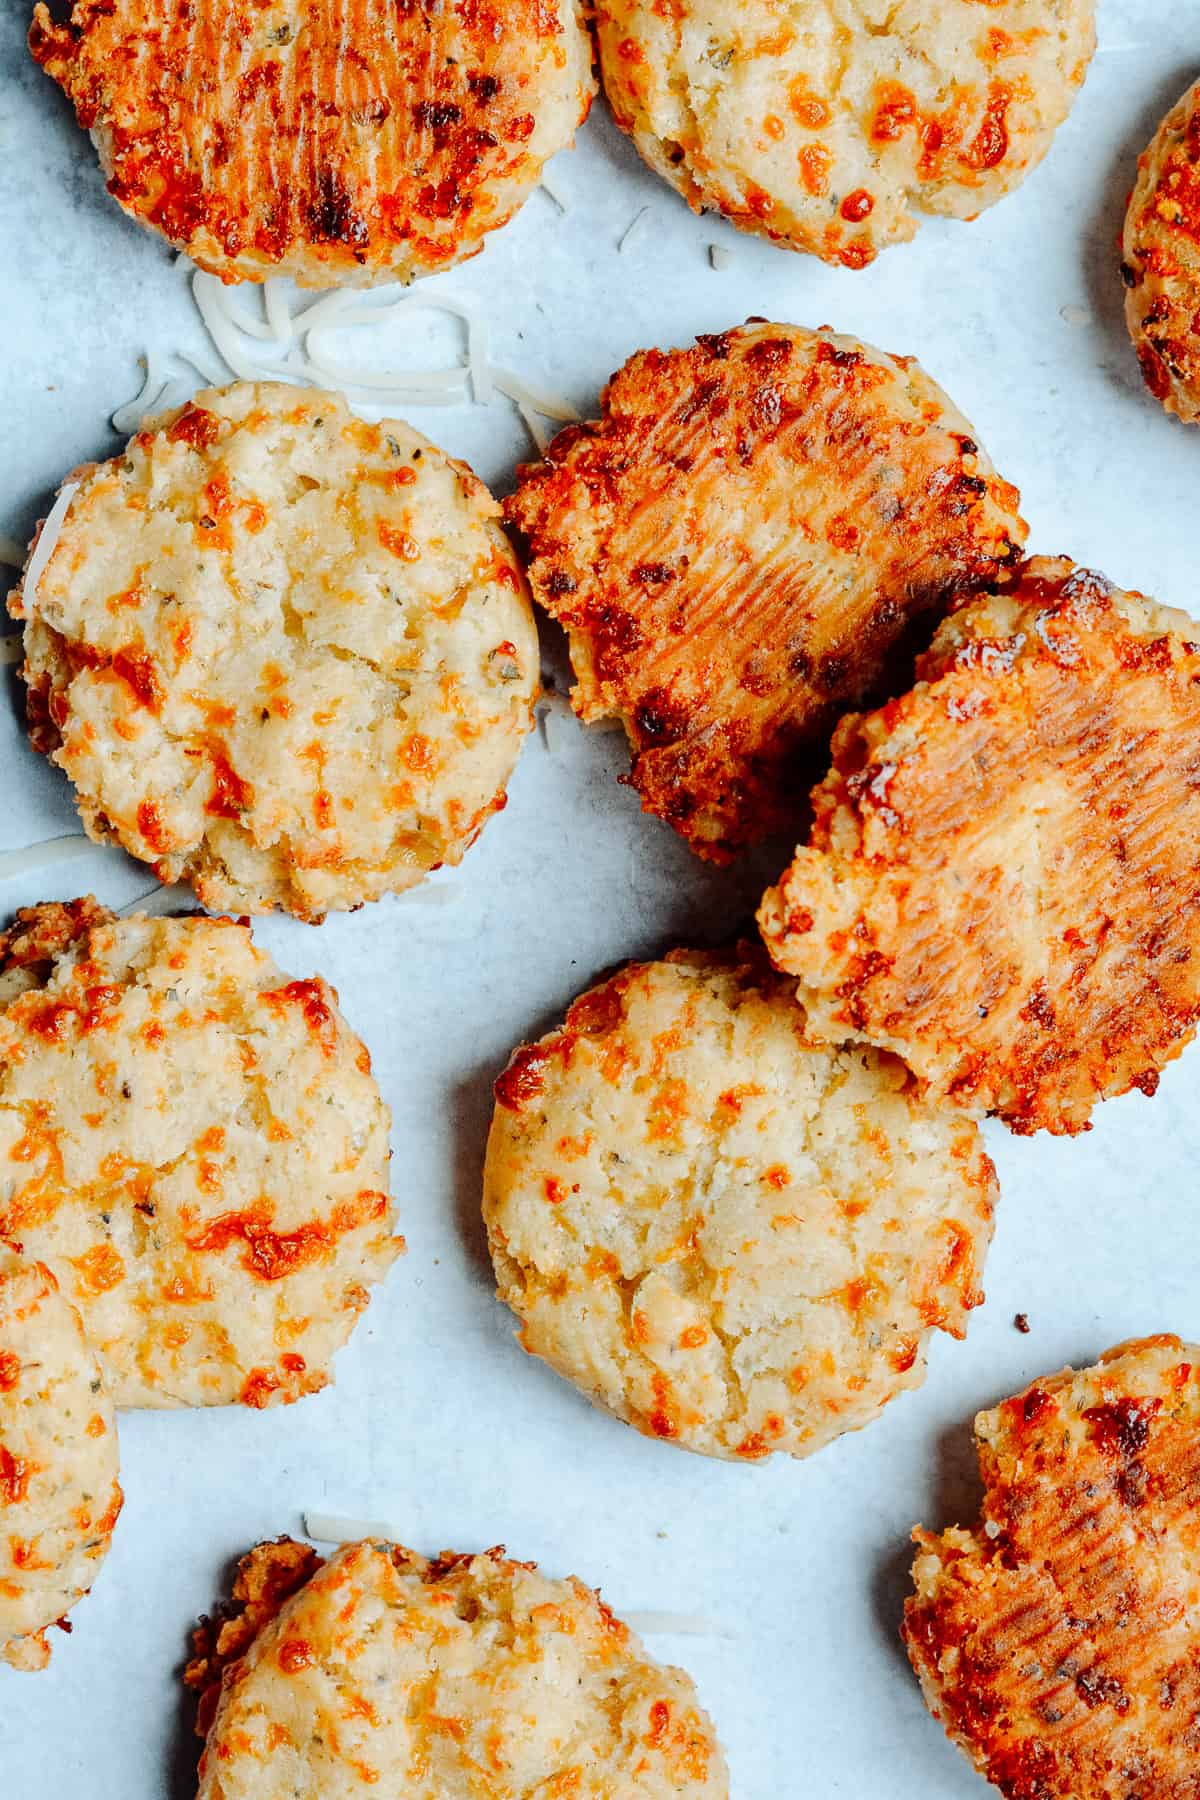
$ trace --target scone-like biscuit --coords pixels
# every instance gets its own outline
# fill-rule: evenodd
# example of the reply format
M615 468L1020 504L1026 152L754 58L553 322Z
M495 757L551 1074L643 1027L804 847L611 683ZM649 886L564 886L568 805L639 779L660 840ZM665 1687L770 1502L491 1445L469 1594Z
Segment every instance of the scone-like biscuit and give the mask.
M575 1001L560 1032L517 1051L499 1082L485 1173L484 1213L501 1296L522 1319L520 1342L638 1430L712 1456L757 1460L777 1449L801 1457L873 1419L894 1395L923 1381L926 1344L936 1327L962 1338L991 1234L995 1175L973 1123L915 1101L908 1072L893 1058L859 1048L833 1049L810 1042L790 988L758 960L676 952L665 961L631 966Z
M308 920L410 887L443 863L456 863L497 808L529 722L538 678L537 639L524 582L489 493L468 470L401 423L367 424L351 415L341 397L275 385L239 384L213 391L137 433L121 458L83 470L35 594L17 589L9 609L23 619L32 740L71 776L86 829L153 864L162 881L188 880L208 908L248 914L280 907Z
M343 1547L290 1598L234 1663L226 1667L200 1766L199 1800L356 1800L367 1790L410 1800L698 1800L728 1800L728 1777L716 1735L684 1672L652 1663L637 1638L580 1581L547 1579L532 1564L507 1561L499 1548L476 1556L445 1553L433 1562L392 1543L362 1542ZM189 1679L202 1686L208 1670L194 1663ZM283 1546L265 1547L273 1562Z
M1040 1381L974 1422L985 1491L981 1529L916 1530L915 1593L905 1608L904 1640L931 1710L980 1771L1012 1800L1180 1800L1196 1791L1200 1637L1196 1622L1197 1511L1200 1500L1200 1349L1164 1335L1117 1347L1092 1368Z
M0 943L0 1235L47 1264L82 1316L118 1406L269 1404L297 1399L328 1384L332 1358L400 1249L388 1195L388 1117L363 1046L338 1013L334 991L321 979L291 980L230 920L115 917L88 901L29 909Z
M914 212L972 218L1016 187L1042 158L1075 99L1095 47L1094 0L841 0L789 0L778 8L739 7L712 0L597 0L597 23L603 85L616 116L647 162L696 208L716 207L741 228L849 268L863 268L884 247L915 235Z
M0 1658L18 1669L42 1669L50 1657L45 1631L91 1588L106 1553L123 1499L118 1482L118 1447L113 1404L75 1309L62 1296L49 1269L0 1244Z
M834 738L832 771L815 793L812 834L758 913L767 946L778 967L795 976L813 1028L834 1042L855 1036L900 1054L932 1094L999 1115L1019 1133L1083 1131L1096 1102L1136 1087L1152 1094L1161 1071L1191 1039L1200 1012L1200 651L1200 625L1067 560L1036 558L997 593L970 601L943 623L911 692L874 713L844 720Z
M227 282L287 273L308 286L362 285L439 270L478 252L488 233L510 219L537 182L544 160L569 143L594 94L591 45L577 0L488 0L486 5L417 6L390 0L258 0L250 10L236 0L206 0L202 6L164 5L161 0L75 0L67 23L56 24L46 4L36 6L29 40L33 56L73 101L80 125L92 133L111 192L126 211Z
M1200 423L1200 84L1195 83L1166 117L1147 151L1140 157L1138 178L1127 211L1123 241L1123 274L1127 288L1126 317L1147 386L1167 410L1189 424Z
M1016 490L998 478L967 420L911 358L890 356L830 331L761 323L703 338L691 349L637 353L605 388L601 420L560 433L541 464L525 468L507 516L529 539L531 583L538 601L567 627L576 682L572 702L582 719L621 718L635 752L631 778L647 809L670 821L700 853L719 860L798 817L803 763L841 712L905 668L916 630L960 588L986 587L1027 536Z

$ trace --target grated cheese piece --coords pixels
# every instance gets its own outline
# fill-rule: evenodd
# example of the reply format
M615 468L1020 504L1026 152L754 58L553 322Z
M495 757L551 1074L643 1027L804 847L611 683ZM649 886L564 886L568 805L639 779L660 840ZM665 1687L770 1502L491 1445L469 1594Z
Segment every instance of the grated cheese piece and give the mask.
M36 597L39 582L56 546L72 500L79 487L78 481L69 481L63 484L48 515L41 525L26 571L23 584L23 594L31 601Z

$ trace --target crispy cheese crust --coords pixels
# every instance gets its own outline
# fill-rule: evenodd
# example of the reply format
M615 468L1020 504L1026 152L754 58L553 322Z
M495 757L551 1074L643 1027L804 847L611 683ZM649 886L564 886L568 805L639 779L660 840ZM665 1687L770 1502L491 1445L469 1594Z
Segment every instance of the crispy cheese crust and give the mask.
M123 1499L118 1482L118 1448L113 1403L76 1311L61 1294L50 1270L0 1243L0 1659L21 1670L44 1668L50 1654L45 1634L92 1585L107 1551Z
M842 711L903 671L922 623L958 589L986 586L1026 538L1016 490L997 476L968 422L911 358L890 356L830 331L761 323L703 338L690 350L640 352L608 383L599 421L560 433L541 464L525 468L507 517L528 538L533 594L570 632L575 709L583 719L621 718L635 752L631 778L647 809L670 821L701 854L720 860L798 817L806 761Z
M560 1031L518 1050L498 1082L484 1178L484 1212L500 1295L521 1318L520 1341L603 1406L647 1434L712 1456L757 1461L778 1450L802 1457L876 1417L891 1398L924 1379L926 1347L936 1328L962 1338L990 1239L996 1176L974 1125L955 1113L935 1113L913 1098L911 1077L896 1059L860 1049L833 1049L810 1042L788 983L772 976L763 958L676 953L663 962L631 966L574 1002Z
M1152 1094L1161 1071L1192 1037L1200 1011L1200 877L1194 850L1200 819L1200 625L1066 561L1038 558L1026 563L1007 588L964 605L942 625L912 691L873 714L845 719L834 737L832 771L815 794L812 834L759 911L764 938L777 967L795 976L815 1030L837 1042L850 1034L900 1054L933 1095L998 1114L1017 1131L1079 1132L1098 1100L1137 1088Z
M45 4L36 6L29 41L33 56L66 93L98 148L110 191L126 211L227 282L286 274L309 286L362 285L435 271L479 252L487 233L506 223L538 181L543 161L570 142L594 94L591 44L576 0L460 0L439 8L381 0L206 0L202 6L159 0L76 0L67 23L55 24Z
M596 1595L577 1580L551 1581L530 1564L505 1560L502 1550L426 1559L395 1544L366 1542L345 1546L288 1598L225 1674L201 1762L198 1800L355 1800L367 1790L417 1800L697 1800L728 1800L728 1780L720 1745L685 1673L657 1665Z
M1169 113L1139 163L1138 178L1130 200L1124 227L1122 270L1127 289L1126 316L1147 387L1167 410L1188 424L1200 424L1200 85L1198 81Z
M529 724L539 676L536 633L524 581L490 495L470 471L400 422L363 423L338 396L270 384L233 384L147 425L118 459L83 470L35 594L18 587L9 610L23 621L31 740L70 775L86 830L153 864L162 881L189 880L208 909L252 914L280 907L308 920L410 887L443 863L456 864L505 797L505 785Z
M1095 1367L1042 1380L974 1422L985 1491L981 1528L915 1533L914 1595L905 1606L904 1638L931 1710L983 1775L1012 1800L1185 1800L1196 1791L1200 1689L1200 1641L1196 1627L1200 1490L1200 1349L1166 1335L1117 1347Z
M697 209L716 207L741 228L852 269L864 268L884 246L912 238L921 212L971 219L1015 188L1046 153L1084 78L1095 45L1094 0L983 0L777 0L743 8L722 0L598 0L596 15L603 84L615 114L647 162Z
M328 1384L332 1358L401 1248L388 1195L388 1118L363 1047L338 1013L334 991L318 978L291 981L252 941L246 927L228 920L115 918L91 901L25 911L0 945L0 1234L52 1268L64 1296L78 1308L118 1406L204 1405L237 1401L258 1407L296 1399Z

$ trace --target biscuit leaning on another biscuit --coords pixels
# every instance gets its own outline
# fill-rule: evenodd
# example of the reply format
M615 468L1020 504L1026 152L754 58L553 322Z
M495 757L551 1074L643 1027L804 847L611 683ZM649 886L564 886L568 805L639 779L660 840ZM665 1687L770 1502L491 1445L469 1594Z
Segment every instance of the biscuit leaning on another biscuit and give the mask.
M197 1800L349 1800L368 1789L416 1800L707 1800L729 1800L728 1774L715 1732L684 1672L657 1664L596 1594L574 1578L556 1581L494 1549L478 1555L445 1553L433 1561L387 1541L348 1543L323 1565L307 1548L283 1539L259 1547L242 1560L232 1608L200 1627L185 1680L202 1695L198 1727L205 1738Z
M910 691L876 712L845 719L833 738L831 772L814 793L813 829L758 914L767 948L778 968L794 977L814 1033L836 1044L852 1038L888 1049L906 1060L932 1099L948 1098L976 1113L994 1112L1019 1133L1083 1131L1097 1102L1135 1087L1152 1094L1162 1071L1194 1036L1200 1007L1200 625L1065 559L1034 558L988 596L970 598L943 623Z
M379 0L260 0L249 10L237 0L206 0L200 7L162 5L162 0L75 0L68 21L56 23L47 5L37 5L28 38L33 56L73 102L80 124L92 134L110 190L125 211L227 282L286 274L311 287L358 286L435 271L479 252L488 233L506 223L537 184L545 160L570 142L595 93L590 38L577 0L489 0L488 6L418 6Z
M52 1269L65 1298L78 1308L117 1406L268 1405L295 1400L328 1385L333 1359L402 1247L388 1193L388 1118L365 1048L340 1015L334 991L321 979L290 980L254 942L244 924L205 918L117 918L91 900L26 909L0 938L0 1234Z
M506 516L528 541L530 581L537 601L569 632L575 711L586 721L620 718L635 753L630 778L646 809L671 823L700 855L724 861L758 838L797 824L817 753L843 710L906 682L913 654L957 590L988 585L1025 543L1018 492L998 476L968 421L917 363L823 329L756 322L699 339L690 349L640 351L612 378L601 397L601 419L560 432L541 463L524 467Z
M788 982L773 975L761 957L676 952L661 962L631 965L574 1002L560 1031L517 1050L499 1081L485 1169L483 1207L500 1295L521 1318L520 1341L605 1408L650 1435L708 1455L755 1461L778 1450L802 1457L874 1419L897 1393L922 1383L927 1343L937 1328L962 1338L991 1235L996 1176L975 1127L952 1111L937 1113L919 1101L902 1063L874 1052L812 1042Z
M603 85L619 124L631 134L644 159L697 209L717 208L742 229L856 270L866 266L883 247L914 237L920 213L971 219L1016 188L1044 156L1073 103L1095 48L1094 0L856 0L792 0L783 8L740 7L703 0L597 0L597 28Z
M123 1499L118 1480L119 1455L113 1401L75 1309L64 1299L49 1269L0 1243L0 1659L21 1670L44 1668L51 1655L45 1635L92 1586L107 1551Z
M78 471L47 562L10 597L10 612L25 621L25 676L32 741L70 776L86 830L152 864L164 882L188 880L209 909L254 914L279 907L309 921L412 886L444 863L456 864L505 797L505 786L528 728L538 681L537 638L524 581L490 495L472 473L401 422L363 423L339 396L275 384L240 384L200 393L192 404L145 424L119 458Z
M1200 1348L1163 1335L1116 1347L1094 1367L1042 1379L974 1421L985 1494L981 1527L916 1532L915 1593L905 1606L904 1639L930 1709L982 1774L1010 1800L1065 1796L1082 1800L1180 1800L1196 1790L1200 1633L1197 1623L1197 1518L1200 1505Z
M1146 385L1167 411L1189 424L1200 423L1200 85L1197 81L1168 114L1139 163L1138 178L1129 202L1124 228L1122 271L1126 285L1126 316Z

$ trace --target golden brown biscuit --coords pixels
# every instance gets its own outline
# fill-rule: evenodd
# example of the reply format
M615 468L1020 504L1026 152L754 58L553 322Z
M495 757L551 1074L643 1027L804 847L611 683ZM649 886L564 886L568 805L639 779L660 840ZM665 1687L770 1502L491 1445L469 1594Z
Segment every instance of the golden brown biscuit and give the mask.
M499 1548L480 1555L444 1554L433 1562L390 1542L347 1544L279 1605L293 1578L281 1543L267 1548L265 1621L223 1673L202 1756L198 1800L349 1800L369 1790L413 1800L702 1800L728 1800L728 1779L719 1743L685 1673L652 1663L636 1637L579 1580L548 1580L533 1564L507 1561ZM187 1676L191 1685L204 1688L215 1671L206 1636ZM248 1589L261 1586L253 1556L241 1565Z
M60 1293L51 1271L0 1242L0 1659L21 1670L41 1669L50 1657L45 1631L93 1586L123 1502L118 1477L118 1448L113 1403L76 1311Z
M998 478L967 421L911 358L893 357L828 331L761 323L700 339L690 350L640 352L608 383L599 421L560 433L539 465L526 468L506 513L528 540L533 594L570 632L575 709L584 720L621 718L635 752L631 778L646 808L673 824L701 854L722 861L754 839L798 820L805 763L844 708L901 673L925 619L942 611L951 592L987 585L1026 538L1016 490Z
M161 0L75 0L68 22L56 25L46 4L36 6L29 39L33 56L66 93L97 146L110 191L126 211L227 282L287 273L306 286L362 285L434 271L478 252L487 233L506 223L538 181L544 160L569 143L594 94L591 43L575 0L494 0L438 8L364 0L204 0L202 6L164 5Z
M935 1112L914 1097L912 1079L897 1059L859 1048L834 1049L811 1042L789 983L772 975L763 958L675 953L662 962L632 965L576 1000L559 1032L518 1050L498 1082L484 1178L484 1212L500 1294L521 1319L520 1341L604 1407L645 1433L709 1455L755 1461L778 1450L802 1457L873 1420L897 1393L920 1385L934 1329L962 1338L969 1310L983 1299L978 1283L991 1234L996 1176L974 1125L952 1111Z
M400 1249L388 1194L388 1118L363 1047L338 1013L334 991L318 978L290 981L238 923L204 918L115 918L91 901L29 909L0 940L0 1235L48 1265L81 1315L118 1406L274 1404L315 1392L330 1381L332 1360Z
M279 385L237 383L145 425L120 458L80 470L47 562L10 597L10 612L25 621L25 675L32 742L70 775L86 830L151 863L164 882L188 880L209 909L251 914L280 907L308 920L410 887L443 863L456 864L505 798L505 785L528 727L538 682L537 638L524 582L490 494L470 472L402 423L365 424L337 396Z
M1135 1087L1152 1094L1161 1071L1191 1039L1200 1013L1200 644L1200 625L1067 561L1037 558L994 594L969 601L944 622L910 692L872 714L845 719L834 737L832 771L815 793L812 835L759 909L764 938L777 967L796 977L813 1029L834 1042L852 1035L901 1055L932 1095L998 1114L1017 1131L1079 1132L1098 1101Z
M885 246L912 238L920 213L972 218L1014 189L1041 160L1075 99L1095 46L1094 0L811 0L788 0L786 5L740 7L727 0L598 0L596 11L603 83L614 113L647 162L697 209L716 207L741 228L849 268L863 268Z
M931 1710L979 1770L1010 1800L1180 1800L1196 1791L1200 1665L1196 1581L1200 1507L1200 1349L1163 1336L1119 1346L1095 1367L1042 1380L974 1421L985 1491L981 1529L916 1530L915 1593L905 1607L904 1640Z
M1200 423L1200 85L1198 81L1169 113L1139 163L1139 174L1125 218L1122 273L1127 287L1126 316L1147 386L1167 410L1189 424Z

